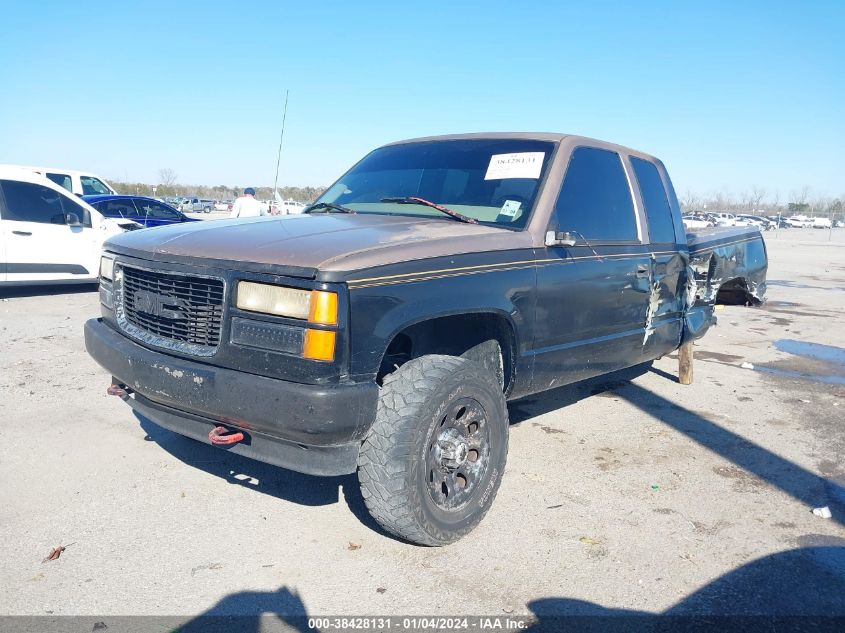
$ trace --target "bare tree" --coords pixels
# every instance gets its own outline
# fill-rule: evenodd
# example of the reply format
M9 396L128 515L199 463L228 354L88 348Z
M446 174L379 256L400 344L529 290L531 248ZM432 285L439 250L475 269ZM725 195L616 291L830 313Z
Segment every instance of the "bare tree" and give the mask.
M176 184L178 177L176 173L173 169L167 168L158 169L159 183L167 187L170 187Z
M790 196L793 202L800 205L806 204L810 195L811 189L809 185L804 185L800 190L791 192Z
M762 201L766 195L766 189L760 186L753 186L749 195L749 201L751 205L752 210L757 209L761 206Z
M686 211L691 211L696 210L699 205L699 201L697 197L690 189L687 189L682 198L681 203L682 208Z

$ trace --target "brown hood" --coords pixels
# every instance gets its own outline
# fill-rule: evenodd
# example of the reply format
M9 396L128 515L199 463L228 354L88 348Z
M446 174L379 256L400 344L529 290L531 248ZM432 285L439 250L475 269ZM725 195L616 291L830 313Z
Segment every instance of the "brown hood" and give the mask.
M412 218L404 216L322 214L188 223L126 233L107 241L106 249L160 261L199 258L256 265L284 274L314 278L318 272L348 272L392 263L472 252L531 247L529 234L486 226L466 224L447 218Z

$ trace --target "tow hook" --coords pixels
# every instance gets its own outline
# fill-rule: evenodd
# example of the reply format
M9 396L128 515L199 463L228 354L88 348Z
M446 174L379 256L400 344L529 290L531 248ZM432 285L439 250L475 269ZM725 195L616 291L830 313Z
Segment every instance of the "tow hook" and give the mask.
M117 396L124 400L126 400L131 392L124 384L120 383L112 383L107 389L107 394L111 396Z
M231 432L223 426L217 426L209 432L208 437L212 444L224 446L235 444L243 440L245 436L240 432Z

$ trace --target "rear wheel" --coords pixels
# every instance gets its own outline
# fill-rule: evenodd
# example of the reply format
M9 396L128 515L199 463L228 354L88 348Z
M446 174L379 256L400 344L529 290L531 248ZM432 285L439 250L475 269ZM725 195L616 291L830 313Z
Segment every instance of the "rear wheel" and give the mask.
M456 541L474 529L488 511L499 488L506 461L508 437L508 419L505 399L496 377L480 365L467 359L449 356L430 355L409 361L385 379L380 394L377 417L360 451L358 476L367 508L382 527L405 540L426 545L445 545Z

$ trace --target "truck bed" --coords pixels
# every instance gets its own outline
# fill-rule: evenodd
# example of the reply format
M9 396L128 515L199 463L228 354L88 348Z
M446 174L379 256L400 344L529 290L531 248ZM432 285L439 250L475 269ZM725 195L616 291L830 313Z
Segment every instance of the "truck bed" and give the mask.
M716 320L713 310L716 304L760 305L764 300L766 287L767 257L765 243L761 232L756 227L716 227L688 230L687 235L689 250L689 264L692 270L690 287L688 293L688 308L685 320L684 341L700 338Z

